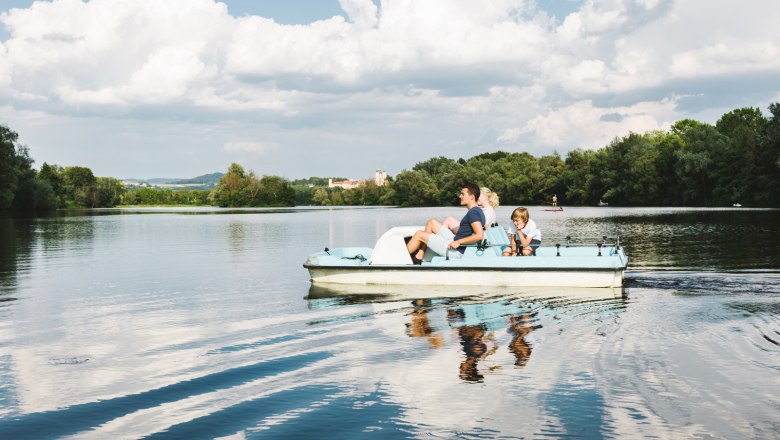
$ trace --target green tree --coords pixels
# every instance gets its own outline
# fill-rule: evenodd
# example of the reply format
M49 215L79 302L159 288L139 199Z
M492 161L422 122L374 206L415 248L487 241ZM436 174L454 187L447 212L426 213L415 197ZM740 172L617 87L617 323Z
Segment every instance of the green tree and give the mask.
M564 189L563 195L567 204L578 205L589 204L587 186L588 169L590 161L594 153L589 150L576 149L569 152L564 162L565 166L562 173L561 184Z
M473 157L467 160L461 159L444 167L440 167L438 173L434 179L434 184L438 191L436 206L457 206L459 202L458 194L465 183L474 183L480 186L489 186L500 194L503 181L498 174L497 160L501 160L510 154L503 152L485 153Z
M122 196L121 205L140 205L140 201L139 190L141 189L130 189Z
M243 192L246 185L246 174L242 166L236 163L232 163L229 167L227 173L223 175L215 189L211 193L209 197L210 201L214 204L221 207L234 207L245 206L246 202Z
M336 206L343 206L344 204L344 200L342 194L345 191L341 188L338 187L333 189L331 193L331 205Z
M210 202L220 207L269 206L291 206L295 204L296 198L295 190L286 179L278 176L264 176L258 179L253 171L247 173L240 164L232 163L228 169L227 173L223 175L217 186L209 195Z
M658 190L654 200L647 200L646 205L653 204L658 205L677 206L682 205L682 196L683 190L682 185L676 173L675 167L677 162L676 152L682 149L684 142L683 137L678 133L671 131L667 132L658 130L647 133L644 136L654 145L657 152L657 157L655 161L655 167L658 178Z
M457 163L453 160L442 156L438 156L416 164L412 169L414 171L422 171L426 173L431 177L435 179L439 177L444 176L451 172L454 169L458 167Z
M605 173L610 186L604 194L604 198L620 205L637 206L653 204L659 189L659 176L656 167L656 162L659 155L658 150L648 137L631 132L628 136L614 141L606 150L608 158Z
M372 180L370 180L352 191L359 195L355 198L355 202L365 206L380 205L386 186L379 186Z
M420 172L429 177L433 184L437 189L437 193L433 197L433 201L428 203L444 206L448 205L457 204L457 200L453 200L452 191L459 191L459 182L463 177L461 176L465 168L463 165L451 159L441 156L416 164L412 169L412 171ZM419 201L409 203L427 203ZM419 205L409 205L412 206L421 206Z
M313 199L314 192L314 188L307 185L292 185L296 196L295 201L295 205L303 206L312 205L314 204Z
M160 191L150 188L140 188L134 191L137 198L137 204L142 205L158 205L162 203Z
M754 195L761 193L757 177L761 174L762 144L767 127L768 121L758 108L740 108L724 114L718 121L715 126L718 131L729 139L728 145L721 158L722 162L717 164L716 173L713 177L716 182L714 191L718 200L726 204L737 202L755 204Z
M5 125L0 125L0 211L12 210L17 211L45 210L56 207L53 192L51 186L37 178L37 173L32 167L33 161L26 146L18 145L18 134Z
M565 163L556 152L552 155L543 156L538 159L539 169L539 173L536 190L534 196L535 200L545 204L549 203L553 194L558 194L559 203L563 203L562 199L566 189L563 183L565 167Z
M244 179L241 197L243 206L264 206L264 188L260 181L256 176L254 172L250 171Z
M716 197L713 201L713 194L720 194L713 189L718 164L725 163L723 158L728 148L728 139L717 131L712 125L698 123L692 124L688 123L681 125L682 129L678 130L683 140L682 148L675 152L676 161L675 170L682 187L682 203L691 206L709 206L711 201L721 205L726 202ZM678 124L674 124L673 131L678 129Z
M260 200L264 206L293 206L295 203L295 193L289 181L279 176L264 176L259 180L262 190Z
M317 188L314 193L312 200L315 205L323 206L327 206L331 204L331 200L330 196L328 192L325 188Z
M408 171L404 170L396 176L393 186L395 192L396 204L403 206L437 206L439 192L433 179L427 172L416 170Z
M63 168L55 164L53 165L44 162L37 176L38 179L42 181L47 182L52 191L54 199L53 206L57 208L64 208L66 195L63 174Z
M96 195L99 207L113 207L121 203L122 197L127 190L124 184L119 179L108 177L98 177L96 180Z
M16 189L11 206L14 211L29 211L36 210L39 204L37 198L42 196L40 188L36 179L36 171L32 168L33 160L29 154L29 149L25 146L18 146L15 159L16 173Z
M19 169L16 148L16 143L18 139L18 134L14 132L4 125L0 125L0 210L10 209L16 194L19 177Z
M765 131L757 161L760 165L757 170L755 189L753 199L758 206L772 206L776 207L780 205L780 103L775 102L769 105L770 116L768 119Z
M70 206L79 207L95 207L98 205L96 185L97 185L97 180L90 169L86 167L74 166L69 167L65 167L62 174L66 197L66 204Z
M540 178L540 169L538 159L527 152L514 154L506 159L509 161L506 166L506 182L505 189L497 188L495 189L506 205L525 205L544 201L542 200L536 200L540 192L538 189L538 182Z

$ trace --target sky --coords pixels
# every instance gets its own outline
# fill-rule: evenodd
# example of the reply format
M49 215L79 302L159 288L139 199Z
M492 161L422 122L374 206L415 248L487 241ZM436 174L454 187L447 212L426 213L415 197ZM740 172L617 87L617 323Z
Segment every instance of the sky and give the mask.
M780 2L761 0L478 0L48 0L44 1L2 0L0 4L0 123L19 133L19 142L28 146L37 166L45 162L66 166L89 166L95 175L121 178L188 177L224 170L234 161L260 175L280 175L291 179L314 176L360 179L371 177L378 167L393 175L431 157L467 158L485 152L502 151L565 155L574 148L597 149L628 133L668 129L673 122L687 118L715 124L722 114L741 107L758 107L766 114L769 103L780 101Z

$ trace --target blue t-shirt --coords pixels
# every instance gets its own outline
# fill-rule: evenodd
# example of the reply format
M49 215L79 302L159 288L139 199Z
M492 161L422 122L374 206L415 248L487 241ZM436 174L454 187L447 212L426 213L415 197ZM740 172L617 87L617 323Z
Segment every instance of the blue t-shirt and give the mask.
M471 208L463 218L460 223L459 229L455 235L453 240L458 240L462 238L468 237L474 234L471 223L475 222L479 222L480 225L484 225L486 220L483 210L478 205L473 208Z

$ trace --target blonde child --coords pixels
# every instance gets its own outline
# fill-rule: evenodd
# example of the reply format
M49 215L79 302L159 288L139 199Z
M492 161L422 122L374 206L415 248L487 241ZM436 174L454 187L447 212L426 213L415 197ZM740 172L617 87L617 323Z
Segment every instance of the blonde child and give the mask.
M512 212L510 230L512 234L510 240L510 247L504 249L503 254L505 256L521 255L524 256L532 255L541 243L541 231L536 227L536 223L529 218L529 214L527 209L523 207L519 207Z

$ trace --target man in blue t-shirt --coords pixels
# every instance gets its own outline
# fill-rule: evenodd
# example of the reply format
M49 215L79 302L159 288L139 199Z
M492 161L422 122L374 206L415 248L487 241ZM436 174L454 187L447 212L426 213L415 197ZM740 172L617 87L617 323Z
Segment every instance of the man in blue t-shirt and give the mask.
M460 195L460 205L468 207L468 211L461 221L459 228L455 234L436 219L431 219L426 223L425 230L416 232L406 245L414 263L418 263L422 261L426 248L442 256L447 255L449 249L456 249L460 252L449 253L451 257L460 257L465 250L464 245L478 242L483 239L483 225L485 221L484 211L476 204L481 192L477 185L471 183L463 186Z

